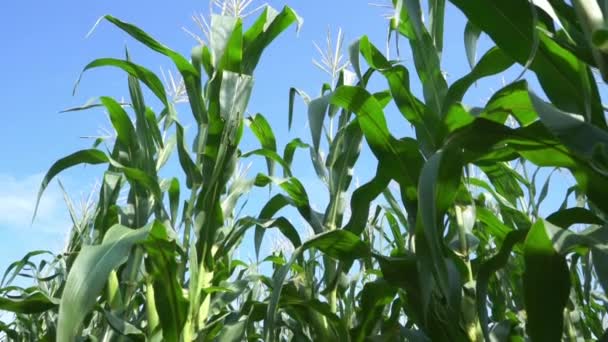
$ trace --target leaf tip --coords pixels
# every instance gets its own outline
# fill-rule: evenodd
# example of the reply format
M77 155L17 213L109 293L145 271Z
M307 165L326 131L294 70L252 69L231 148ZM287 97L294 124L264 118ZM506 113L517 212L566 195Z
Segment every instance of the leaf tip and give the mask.
M92 27L87 33L85 36L85 39L88 39L93 33L97 27L103 19L108 19L109 15L105 15L98 18Z

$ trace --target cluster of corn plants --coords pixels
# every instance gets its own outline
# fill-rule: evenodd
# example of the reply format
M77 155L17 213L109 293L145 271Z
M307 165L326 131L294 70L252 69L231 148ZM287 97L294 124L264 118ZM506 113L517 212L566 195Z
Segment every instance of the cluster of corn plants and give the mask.
M425 26L420 1L393 1L390 32L407 39L411 48L414 65L423 89L422 100L409 91L409 72L403 64L388 59L364 36L350 47L351 62L358 79L353 83L324 86L325 93L314 101L303 95L308 106L313 145L313 162L319 175L328 185L330 198L327 210L314 216L324 225L315 229L316 237L296 249L289 262L277 270L273 277L275 286L265 324L269 341L286 329L290 336L317 339L363 340L372 336L382 340L507 340L511 339L554 340L600 339L606 337L605 218L605 197L602 191L607 181L603 162L606 139L604 111L592 70L601 66L603 55L598 52L603 26L590 36L578 3L550 2L451 1L469 18L464 39L472 71L449 86L441 70L445 1L429 1L429 25ZM501 73L517 63L537 77L550 103L543 101L521 77L496 92L483 108L469 108L461 102L468 89L479 79ZM378 161L376 176L354 190L350 201L351 217L344 223L336 201L349 184L351 176L341 177L340 171L351 168L357 160L359 139L364 138ZM549 190L550 175L543 183L538 176L542 169L569 171L577 182L568 191L558 211L546 214L538 210ZM415 137L394 138L389 129L382 109L392 99L404 117L414 127ZM334 262L324 260L322 281L315 286L315 273L306 268L311 259L298 259L309 247L316 247ZM278 286L306 299L306 290L328 306L311 305L297 311L283 294L275 293ZM386 256L369 240L366 227L377 227L379 214L386 220L376 237L388 240L391 251ZM318 143L326 114L329 121L329 158L319 164ZM364 89L373 72L384 76L390 90L373 93ZM483 31L497 44L475 62L476 41ZM313 311L324 312L328 325L316 326ZM382 194L388 204L373 213L369 210ZM362 283L343 281L357 271L363 271ZM340 112L337 135L331 136L332 117ZM387 188L391 181L398 184L400 203ZM339 160L330 157L346 141ZM530 178L528 170L535 165L536 169ZM577 201L568 200L574 192ZM352 268L356 258L360 266ZM591 16L602 17L596 10Z
M597 340L607 338L608 199L603 190L608 188L608 131L596 74L606 80L606 4L595 0L450 0L467 18L464 38L470 72L449 85L441 67L446 0L427 1L428 16L419 0L391 0L389 36L407 40L422 92L419 97L410 90L411 72L402 62L388 58L364 36L349 46L349 63L340 58L341 33L318 65L332 76L315 99L296 87L289 91L289 122L291 126L296 95L305 100L311 136L309 144L298 138L287 143L281 156L271 124L260 114L245 118L255 68L266 45L300 18L288 7L279 12L265 6L256 21L245 31L241 17L248 2L227 2L210 21L196 20L207 32L188 60L134 26L107 15L105 19L154 51L171 58L184 81L172 88L189 104L195 123L194 138L190 144L174 103L158 77L125 54L125 59L104 58L91 62L85 69L110 66L127 72L130 100L126 105L104 96L95 104L73 109L105 108L117 135L105 152L100 143L55 162L44 179L40 193L59 172L79 164L107 164L97 202L79 214L70 209L74 225L65 253L36 264L40 251L30 253L7 270L0 286L0 309L14 313L11 323L0 324L6 338L16 340L288 341L422 341ZM233 257L247 232L252 229L257 260L267 230L273 228L287 240L294 250L273 252L262 260L273 265L266 273ZM522 75L495 92L483 107L470 107L462 102L466 93L480 79L501 74L514 65L538 79L541 89L533 89ZM316 174L327 189L327 206L321 210L314 207L304 185L291 170L297 149L308 150ZM237 209L240 199L254 187L269 187L270 196L258 214L242 215ZM352 175L365 143L378 163L373 177L359 186ZM552 190L550 180L570 176L575 180L566 193L549 196L565 198L556 212L545 213L540 209ZM383 112L391 101L414 130L411 136L396 137ZM250 179L236 169L240 158L263 156L268 170ZM158 173L175 150L184 176L164 179ZM243 154L238 146L247 125L262 147ZM494 44L476 61L477 39L484 32ZM163 106L157 114L145 102L142 83ZM21 288L12 282L24 273L34 279L33 287ZM388 89L368 90L372 76L384 81ZM280 212L294 208L303 224ZM307 226L312 232L310 239L301 238ZM274 174L278 164L283 175Z
M102 141L97 141L93 148L79 151L56 162L44 178L39 195L59 172L79 164L107 164L93 216L88 218L86 229L75 228L70 250L57 258L65 265L61 275L66 278L60 288L25 290L19 298L10 297L2 308L19 313L37 314L48 311L54 317L52 328L46 329L51 339L69 341L82 337L109 341L119 339L183 340L206 339L238 340L248 331L255 331L257 308L246 298L255 298L256 279L243 262L233 259L232 254L242 238L242 228L247 223L235 221L235 207L240 197L254 185L265 186L265 179L246 179L236 171L240 152L238 147L245 125L245 113L253 85L253 72L264 50L280 33L300 20L294 11L286 6L281 12L266 6L251 27L245 29L239 11L222 8L222 14L212 15L206 44L194 47L190 61L135 26L108 15L103 18L151 49L168 57L179 71L195 125L193 142L187 140L175 107L158 76L146 68L133 62L127 52L124 59L102 58L88 64L83 71L101 67L116 67L127 73L130 101L126 106L109 97L100 97L98 102L71 111L102 107L106 110L117 136L105 152L100 148ZM163 179L158 174L175 150L184 173L185 187L178 177ZM156 114L147 104L141 89L143 83L162 105L162 111ZM6 326L7 336L13 337L20 331ZM183 203L180 193L188 190ZM5 293L16 290L8 286ZM127 192L125 200L118 195Z

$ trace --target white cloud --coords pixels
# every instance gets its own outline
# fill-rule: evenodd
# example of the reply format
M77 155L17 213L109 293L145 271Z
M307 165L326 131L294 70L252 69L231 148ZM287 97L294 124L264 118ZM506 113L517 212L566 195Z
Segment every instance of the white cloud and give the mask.
M4 270L10 263L23 257L28 251L37 250L48 250L59 253L63 248L67 234L71 228L69 214L59 187L56 182L51 183L42 197L36 219L32 225L32 217L35 206L36 198L43 174L38 174L19 176L15 176L5 173L0 173L0 273Z
M55 182L49 185L41 200L36 218L32 225L31 222L34 211L38 191L43 175L37 174L21 177L17 177L10 175L0 173L0 227L3 232L13 229L36 231L41 231L45 233L56 233L63 237L70 227L69 215L60 190Z

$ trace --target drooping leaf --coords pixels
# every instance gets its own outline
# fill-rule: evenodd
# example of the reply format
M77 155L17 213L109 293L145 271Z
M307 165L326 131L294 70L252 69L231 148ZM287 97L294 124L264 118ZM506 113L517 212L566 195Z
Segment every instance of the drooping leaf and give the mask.
M58 300L50 297L46 294L36 290L30 292L26 292L19 296L8 298L4 296L0 297L0 310L20 314L38 314L52 309L57 307Z
M88 70L100 67L110 66L119 68L141 81L152 91L163 104L167 105L168 103L167 96L162 81L151 71L141 66L129 61L111 58L104 58L100 59L96 59L85 66L74 88L74 93L81 80L83 74Z
M155 51L170 58L178 69L183 78L192 112L199 123L206 120L206 113L201 95L200 72L186 59L181 55L156 40L135 25L124 22L110 15L102 17L107 20L125 32L138 41Z
M468 62L471 69L473 69L476 63L476 59L477 55L476 53L477 49L477 42L482 31L474 25L471 21L467 21L465 28L464 35L464 44Z
M111 121L117 135L117 139L128 148L131 153L135 154L139 148L139 146L135 132L135 128L130 118L124 109L120 105L120 104L110 97L101 97L100 100L107 110ZM135 155L131 155L132 159L136 157Z
M311 99L307 94L300 90L292 87L289 92L289 99L288 120L288 129L291 129L292 124L293 120L293 115L295 96L297 94L302 98L307 106L311 103Z
M6 269L0 282L0 288L7 285L11 284L16 277L20 274L25 267L29 267L36 268L31 259L38 256L47 254L51 256L54 254L50 251L44 250L34 250L27 253L19 260L11 263Z
M270 125L263 115L258 113L254 117L248 118L247 122L248 122L250 128L254 134L260 142L263 148L272 151L276 153L277 149L275 136ZM271 158L267 158L267 162L268 172L270 176L274 176L274 162Z
M182 73L190 73L194 75L198 75L198 73L184 57L162 44L134 25L122 21L110 15L102 17L121 29L137 40L151 49L157 52L167 56L172 59L178 68Z
M73 166L81 164L89 164L93 165L97 164L108 163L109 159L106 154L99 150L95 149L89 149L87 150L82 150L74 153L55 162L47 172L47 173L43 179L37 197L33 218L35 217L42 194L52 179L61 172Z
M285 146L283 155L283 159L287 165L291 168L291 167L296 149L301 148L303 148L310 149L311 147L298 138L295 138L287 144ZM283 177L288 177L284 170Z

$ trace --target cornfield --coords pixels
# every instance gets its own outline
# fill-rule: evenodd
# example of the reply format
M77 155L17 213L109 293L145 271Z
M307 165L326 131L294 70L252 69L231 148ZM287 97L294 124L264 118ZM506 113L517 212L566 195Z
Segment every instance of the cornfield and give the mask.
M290 27L299 28L302 20L290 6L277 10L267 5L249 10L250 1L214 1L215 14L193 18L201 30L189 58L181 55L136 26L109 15L101 19L174 64L177 74L159 75L133 60L126 49L122 58L97 58L82 70L113 67L127 74L129 99L122 101L107 96L68 111L105 110L114 131L114 139L99 138L92 146L57 160L49 169L38 192L38 202L49 184L64 170L84 164L106 166L95 200L79 212L66 196L73 225L65 249L60 253L33 251L9 266L0 283L0 310L12 313L8 321L0 323L0 339L8 341L564 341L608 340L608 128L600 91L608 80L608 3L598 0L449 0L393 0L384 6L389 12L388 45L403 39L412 56L410 71L399 54L390 57L364 36L349 44L346 58L342 55L343 33L328 42L315 65L327 72L331 80L313 97L296 87L286 90L290 127L300 99L306 107L310 135L277 147L278 128L261 114L248 115L256 68L266 48ZM453 5L468 19L463 36L466 56L443 54L446 6ZM487 77L501 77L514 67L522 73L496 90L481 107L468 106L463 99L476 83ZM293 165L295 156L305 155L327 195L321 208ZM442 59L456 58L470 65L470 72L450 83L442 71ZM375 161L373 176L360 185L353 170L362 163L362 149L369 149ZM251 132L260 145L252 151L241 150L244 132ZM548 197L564 199L557 211L546 213L540 206ZM557 193L549 179L574 179L565 193ZM493 46L476 58L480 36L486 35ZM238 259L245 247L253 246L256 261ZM392 103L401 115L398 122L384 115ZM393 127L411 125L411 134L397 137ZM165 167L174 161L180 173L166 177ZM256 175L249 175L246 163L263 163ZM273 237L281 246L268 251L261 246ZM261 209L252 211L246 204L250 192ZM148 103L161 103L161 111L154 111ZM419 95L411 90L411 82L422 89ZM534 76L540 86L530 86L529 77ZM20 286L26 276L30 287Z

